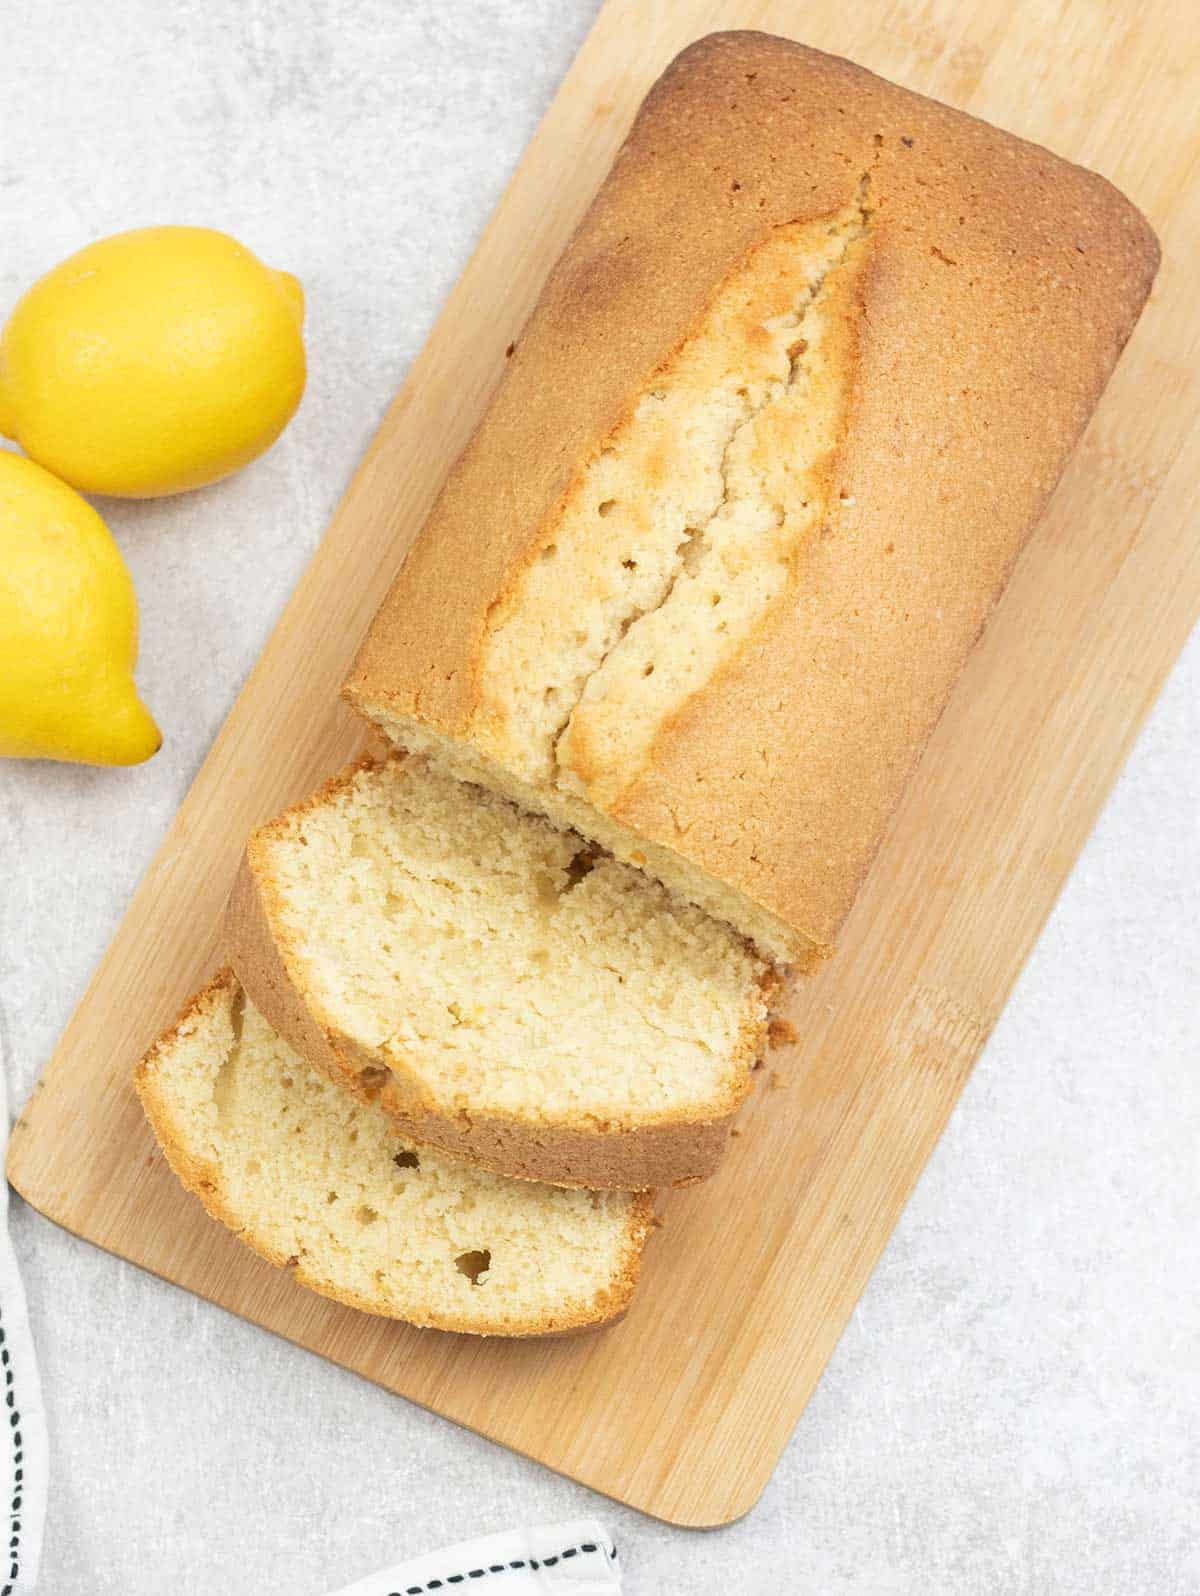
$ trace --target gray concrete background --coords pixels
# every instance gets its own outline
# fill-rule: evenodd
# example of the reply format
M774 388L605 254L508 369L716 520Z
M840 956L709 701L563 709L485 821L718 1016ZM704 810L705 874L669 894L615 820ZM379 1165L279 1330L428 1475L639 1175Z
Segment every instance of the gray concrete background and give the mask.
M314 1596L402 1556L514 1523L598 1511L619 1539L632 1596L679 1592L1188 1594L1200 1590L1197 1501L1200 1472L1200 1079L1200 906L1200 639L1194 639L1168 687L931 1165L760 1506L737 1526L713 1534L676 1531L614 1506L78 1242L17 1203L14 1221L47 1388L54 1465L42 1588L55 1596L193 1596L281 1590ZM223 0L187 7L158 0L36 1L7 11L0 54L0 315L33 277L88 239L131 225L174 220L220 225L305 281L312 377L301 413L274 453L229 483L178 501L104 508L135 573L143 608L142 690L167 734L163 753L139 770L113 772L13 763L0 767L0 1032L16 1102L30 1088L362 452L592 19L593 0L494 0L494 4Z

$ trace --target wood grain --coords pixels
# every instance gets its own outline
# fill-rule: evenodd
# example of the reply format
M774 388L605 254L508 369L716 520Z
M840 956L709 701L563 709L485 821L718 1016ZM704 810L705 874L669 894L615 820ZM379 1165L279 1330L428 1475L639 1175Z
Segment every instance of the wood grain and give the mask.
M1200 74L1194 13L1167 0L1109 6L1094 0L883 0L850 8L838 0L608 1L187 798L13 1135L9 1175L26 1199L66 1227L404 1395L644 1510L684 1525L713 1525L741 1515L759 1495L947 1118L1144 717L1200 606L1200 461L1195 443L1200 302L1188 278L1200 250ZM549 1345L479 1343L374 1321L310 1296L244 1251L179 1190L155 1152L128 1083L132 1062L216 961L218 919L246 829L308 789L355 750L362 735L333 696L373 610L482 407L546 272L599 182L646 88L679 47L715 26L761 26L836 51L1095 166L1137 199L1161 233L1166 259L1154 298L1089 431L930 747L833 960L796 990L790 1014L803 1041L770 1061L782 1085L761 1087L719 1177L670 1200L665 1231L650 1245L641 1297L624 1323L600 1335Z

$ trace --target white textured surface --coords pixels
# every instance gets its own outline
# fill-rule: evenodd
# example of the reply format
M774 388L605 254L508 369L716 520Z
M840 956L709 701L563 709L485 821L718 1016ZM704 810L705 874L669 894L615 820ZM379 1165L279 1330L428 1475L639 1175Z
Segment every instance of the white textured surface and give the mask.
M1200 639L1192 640L762 1504L736 1527L706 1535L672 1530L609 1504L80 1243L18 1205L15 1223L46 1380L54 1465L42 1588L55 1596L237 1596L269 1589L314 1596L406 1555L491 1529L600 1511L619 1539L630 1593L1040 1593L1178 1596L1200 1590L1197 1484L1200 1479L1200 1007ZM151 764L127 773L20 764L0 766L0 1036L17 1099L30 1087L362 451L590 22L593 0L292 0L212 0L186 7L145 0L34 0L4 27L0 58L0 314L30 279L84 241L128 225L174 220L221 225L306 282L312 379L302 411L278 449L232 482L176 502L104 508L136 574L144 615L141 685L168 739Z

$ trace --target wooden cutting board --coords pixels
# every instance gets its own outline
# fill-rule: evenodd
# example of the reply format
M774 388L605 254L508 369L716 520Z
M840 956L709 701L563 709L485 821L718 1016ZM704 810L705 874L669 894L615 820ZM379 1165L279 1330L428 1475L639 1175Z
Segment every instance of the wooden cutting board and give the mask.
M9 1176L25 1198L63 1226L386 1386L609 1494L681 1525L717 1525L745 1512L763 1489L1200 605L1200 470L1195 433L1200 302L1193 280L1200 249L1200 79L1194 11L1166 0L865 0L608 1L176 819L13 1135ZM310 1295L242 1249L178 1188L155 1151L128 1082L134 1060L218 960L218 919L247 828L306 791L355 751L362 736L334 695L374 609L481 409L549 267L598 184L647 87L672 55L696 35L734 25L789 33L1028 136L1107 174L1142 205L1161 234L1166 259L1157 291L1094 422L937 732L833 960L798 988L789 1010L802 1041L773 1055L724 1168L708 1185L672 1195L633 1312L611 1332L546 1345L485 1343L378 1322Z

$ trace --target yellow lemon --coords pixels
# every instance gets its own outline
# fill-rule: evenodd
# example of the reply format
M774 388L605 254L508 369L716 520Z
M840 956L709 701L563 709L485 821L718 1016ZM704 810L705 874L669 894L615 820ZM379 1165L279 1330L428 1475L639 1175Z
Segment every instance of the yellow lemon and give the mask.
M211 483L239 469L272 445L294 413L304 390L303 289L293 276L269 269L235 239L216 230L166 225L125 232L89 245L47 273L18 302L0 339L0 432L18 442L30 457L82 491L133 497L171 494Z
M72 760L98 764L133 764L148 758L162 745L158 728L136 694L132 673L137 651L137 603L129 571L103 520L84 499L39 466L9 451L0 450L0 756Z

